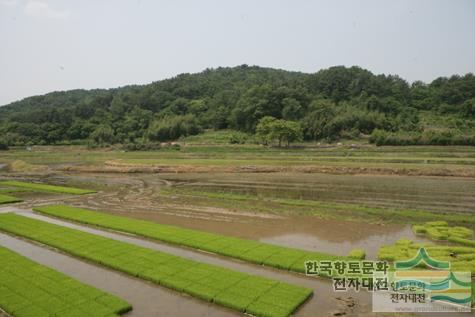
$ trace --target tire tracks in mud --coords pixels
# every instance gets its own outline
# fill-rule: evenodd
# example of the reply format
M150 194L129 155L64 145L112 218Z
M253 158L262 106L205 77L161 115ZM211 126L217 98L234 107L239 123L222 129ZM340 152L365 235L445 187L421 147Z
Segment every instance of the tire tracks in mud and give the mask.
M116 211L132 213L155 213L163 215L178 216L183 218L220 221L225 222L237 222L251 223L256 217L261 218L284 218L280 216L232 211L227 209L214 207L186 205L187 204L164 202L159 196L160 188L172 186L173 182L161 179L154 175L129 177L126 184L117 191L112 193L102 192L92 195L86 195L82 197L74 197L66 200L78 207L90 208L108 211Z

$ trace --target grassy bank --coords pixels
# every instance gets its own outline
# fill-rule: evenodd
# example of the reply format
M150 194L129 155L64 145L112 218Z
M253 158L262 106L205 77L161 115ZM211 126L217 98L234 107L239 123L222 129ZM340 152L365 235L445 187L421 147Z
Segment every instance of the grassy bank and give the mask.
M60 186L43 184L23 182L21 181L0 181L0 186L5 186L22 188L27 189L34 191L46 192L59 193L67 194L80 195L94 193L96 192L92 190Z
M21 202L22 200L18 198L8 195L0 194L0 204L5 204L10 203Z

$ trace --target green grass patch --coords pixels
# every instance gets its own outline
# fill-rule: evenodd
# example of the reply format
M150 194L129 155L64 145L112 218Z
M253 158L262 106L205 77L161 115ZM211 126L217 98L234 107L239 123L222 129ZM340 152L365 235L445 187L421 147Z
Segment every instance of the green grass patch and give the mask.
M9 186L29 189L31 190L57 193L61 193L79 195L85 194L96 193L96 191L92 190L60 186L43 184L23 182L21 181L0 181L0 186Z
M244 312L262 316L277 317L284 316L280 313L283 308L290 314L306 300L312 294L312 290L294 285L231 270L217 266L201 263L165 253L137 246L123 242L21 216L12 213L0 214L0 230L45 244L76 256L153 282L174 290ZM254 310L254 305L259 307L259 299L273 288L280 288L286 291L275 295L275 302L280 305L271 305L265 310ZM291 293L293 297L286 295Z
M0 194L7 194L21 192L29 192L32 190L20 188L0 188Z
M18 198L8 195L0 194L0 204L5 204L10 203L21 202L22 200Z
M300 272L299 265L303 268L306 260L324 260L349 259L329 254L277 246L256 241L231 237L173 226L160 224L148 221L113 215L101 212L61 205L51 205L49 206L33 207L34 211L59 218L133 234L143 237L178 245L202 250L262 265L270 266L280 269ZM353 254L360 258L365 255L363 250L358 250L358 254Z
M122 314L133 308L128 303L117 297L82 283L50 268L39 264L5 248L0 247L0 307L13 317L50 316L68 316L68 314L79 316L90 316L94 317L115 316Z

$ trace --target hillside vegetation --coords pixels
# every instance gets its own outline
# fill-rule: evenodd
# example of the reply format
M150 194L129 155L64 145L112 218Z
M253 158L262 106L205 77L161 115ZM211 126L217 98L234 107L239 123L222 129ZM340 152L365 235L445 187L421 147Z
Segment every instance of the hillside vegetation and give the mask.
M196 135L207 129L219 130L229 129L252 135L256 133L259 121L265 117L273 117L281 128L291 128L296 136L287 140L276 132L258 140L272 143L274 134L279 141L321 140L356 139L364 137L377 144L399 144L475 145L475 76L470 73L465 75L437 78L430 83L416 82L410 84L396 75L376 75L362 68L337 66L310 74L242 65L234 68L207 69L198 74L182 74L173 78L139 86L133 86L104 90L74 90L31 97L0 107L0 149L14 145L37 144L82 144L105 145L118 143L133 144L135 148L144 149L155 143L174 140L185 136Z

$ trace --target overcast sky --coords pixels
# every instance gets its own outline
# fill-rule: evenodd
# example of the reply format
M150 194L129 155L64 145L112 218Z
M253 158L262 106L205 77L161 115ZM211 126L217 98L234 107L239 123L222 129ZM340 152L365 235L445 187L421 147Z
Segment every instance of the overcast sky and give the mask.
M426 1L418 0L359 1L249 0L184 1L178 0L102 0L61 1L57 0L0 0L0 105L29 96L60 90L80 88L107 88L133 84L142 84L170 77L183 72L198 72L208 67L231 66L246 64L309 72L336 65L358 65L377 73L397 74L411 82L415 80L430 81L439 76L475 72L475 0Z

